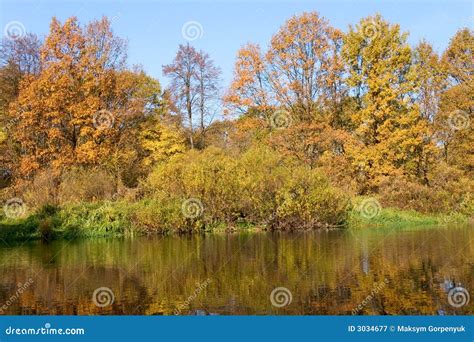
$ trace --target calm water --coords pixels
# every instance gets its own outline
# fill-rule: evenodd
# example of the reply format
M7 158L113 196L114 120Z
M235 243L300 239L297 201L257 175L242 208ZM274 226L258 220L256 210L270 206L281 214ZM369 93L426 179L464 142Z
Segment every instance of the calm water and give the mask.
M5 314L95 315L100 314L161 315L176 314L268 314L315 315L352 314L357 307L360 314L474 314L474 227L447 227L443 228L372 228L353 230L286 234L280 233L242 233L230 235L219 234L187 237L163 237L107 240L59 241L50 244L34 243L0 248L0 310ZM465 288L473 297L469 303L456 309L448 303L448 292L454 285ZM97 288L109 288L112 293L101 293ZM95 304L109 304L113 293L113 303L102 307Z

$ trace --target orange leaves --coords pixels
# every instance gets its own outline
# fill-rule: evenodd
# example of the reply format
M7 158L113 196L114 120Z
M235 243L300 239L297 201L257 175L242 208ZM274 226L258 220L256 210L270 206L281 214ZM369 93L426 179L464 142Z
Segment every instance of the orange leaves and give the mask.
M28 176L40 167L54 166L59 169L72 165L93 165L105 162L113 150L117 148L126 120L119 117L117 107L126 105L134 94L140 80L139 76L133 73L126 75L115 70L122 68L125 54L123 42L114 36L110 30L110 25L106 18L91 23L84 28L79 25L76 18L70 18L63 24L53 17L50 32L41 49L42 72L36 77L30 77L22 82L19 96L10 113L16 122L13 132L13 137L21 147L20 163L22 176ZM102 109L112 116L108 119L112 124L103 129L97 125L97 115Z
M339 52L341 43L341 32L329 26L328 22L316 13L312 12L290 18L272 38L268 51L264 55L260 50L259 46L250 44L243 47L238 52L234 73L234 79L225 98L226 103L232 108L245 112L253 109L261 112L261 117L266 117L268 110L283 107L289 109L297 120L308 121L315 117L321 105L334 106L334 96L330 95L332 89L337 88L340 83L335 79L341 77L343 65L340 60Z

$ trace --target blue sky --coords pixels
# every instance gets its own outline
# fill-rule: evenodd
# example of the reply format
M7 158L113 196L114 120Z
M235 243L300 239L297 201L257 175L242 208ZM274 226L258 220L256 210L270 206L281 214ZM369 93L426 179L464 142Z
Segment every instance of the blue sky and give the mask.
M121 1L99 0L94 1L66 0L60 1L40 0L36 1L14 0L0 0L0 23L3 35L5 26L12 21L20 21L28 31L34 32L41 36L47 34L51 17L56 15L62 22L65 18L75 15L83 23L103 15L113 18L113 27L115 32L129 41L129 64L141 64L149 74L166 84L161 72L162 66L172 60L179 44L188 42L182 36L182 28L185 23L196 20L202 27L202 37L190 42L195 47L207 51L223 71L224 86L231 80L236 51L240 46L248 42L258 43L266 47L271 37L286 20L293 15L306 11L316 11L329 20L332 25L346 31L349 24L355 23L362 17L379 12L390 21L399 23L404 31L410 31L410 42L415 44L424 37L440 52L444 49L455 32L462 27L472 27L474 22L474 0L431 1L425 0L413 1L403 0L377 1L373 0L299 1L281 0L201 1L161 0Z

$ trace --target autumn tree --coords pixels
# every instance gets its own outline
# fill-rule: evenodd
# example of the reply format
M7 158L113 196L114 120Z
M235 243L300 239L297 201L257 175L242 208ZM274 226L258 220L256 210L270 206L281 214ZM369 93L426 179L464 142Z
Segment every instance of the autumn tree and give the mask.
M158 91L153 83L142 72L125 70L125 42L114 35L106 18L92 22L84 27L80 26L76 18L70 18L62 25L55 17L51 23L50 31L41 50L41 73L36 77L24 77L21 83L19 97L11 107L10 116L15 123L13 135L21 151L19 169L20 176L30 178L41 168L50 167L60 173L64 168L75 166L109 165L112 170L117 171L113 165L123 162L124 157L118 155L132 153L131 149L124 149L133 138L132 128L137 126L146 116L145 109L152 104L153 97Z
M241 109L249 109L253 107L258 109L267 110L269 106L287 109L296 121L310 121L322 113L327 105L338 103L338 97L341 93L343 68L340 52L342 40L342 33L329 25L328 21L314 12L297 15L289 19L272 38L267 52L263 55L258 46L249 44L239 50L234 71L234 79L225 98L227 103Z
M38 74L40 70L40 47L41 43L35 34L28 33L24 36L14 39L4 39L0 44L0 166L0 179L5 178L1 175L5 175L10 178L12 168L16 158L15 148L9 136L11 127L11 123L7 115L9 105L17 98L21 79L25 76L34 76Z
M419 154L426 142L428 132L426 122L421 119L418 105L411 103L409 95L417 87L411 78L412 66L412 51L407 42L407 34L401 32L399 26L388 23L379 15L362 19L355 27L351 26L344 40L343 53L349 74L348 83L357 105L352 117L355 128L355 133L360 143L351 147L350 154L352 156L354 165L365 178L365 191L378 186L385 176L403 175L425 178L424 170L420 170Z
M254 112L266 113L271 107L272 104L271 97L266 69L266 65L259 45L247 44L238 50L234 70L234 77L232 82L224 97L224 101L227 107L240 113L248 114Z
M474 37L472 30L466 28L458 31L452 39L442 57L442 62L447 78L448 84L447 89L440 95L440 112L437 118L436 123L437 132L440 144L443 146L443 158L451 165L458 166L465 171L472 172L474 168L474 155L472 149L474 142L474 137L472 133L474 112L473 113L474 103L473 91L474 87L474 65L473 61Z

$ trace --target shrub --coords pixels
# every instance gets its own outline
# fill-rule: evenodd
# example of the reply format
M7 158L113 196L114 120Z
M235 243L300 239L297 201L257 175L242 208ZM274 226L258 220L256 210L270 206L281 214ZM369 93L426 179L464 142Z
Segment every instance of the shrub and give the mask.
M113 177L105 171L100 169L89 169L75 168L65 172L61 178L61 183L59 187L59 199L61 203L70 203L91 202L111 199L115 190L115 182Z
M31 182L22 183L22 187L25 189L23 192L24 201L26 202L29 208L39 208L48 205L58 205L58 196L57 191L60 178L58 172L52 169L44 169L35 175L35 176Z
M383 182L380 189L380 196L383 207L396 207L402 209L414 210L426 213L448 213L457 212L468 216L474 214L474 200L472 196L474 182L463 175L461 171L443 164L440 164L428 175L429 185L421 184L417 182L411 181L404 177L392 177Z
M315 171L293 160L284 158L278 153L268 148L252 148L241 155L229 153L229 151L211 147L202 152L194 151L174 157L167 163L156 167L144 185L147 195L154 200L138 208L133 215L136 224L145 225L151 229L179 229L190 230L201 229L223 223L231 224L241 221L278 229L293 229L332 225L339 225L345 222L347 210L347 199L343 194L332 188L324 177ZM191 219L183 213L188 200L194 201L195 209L203 211Z

